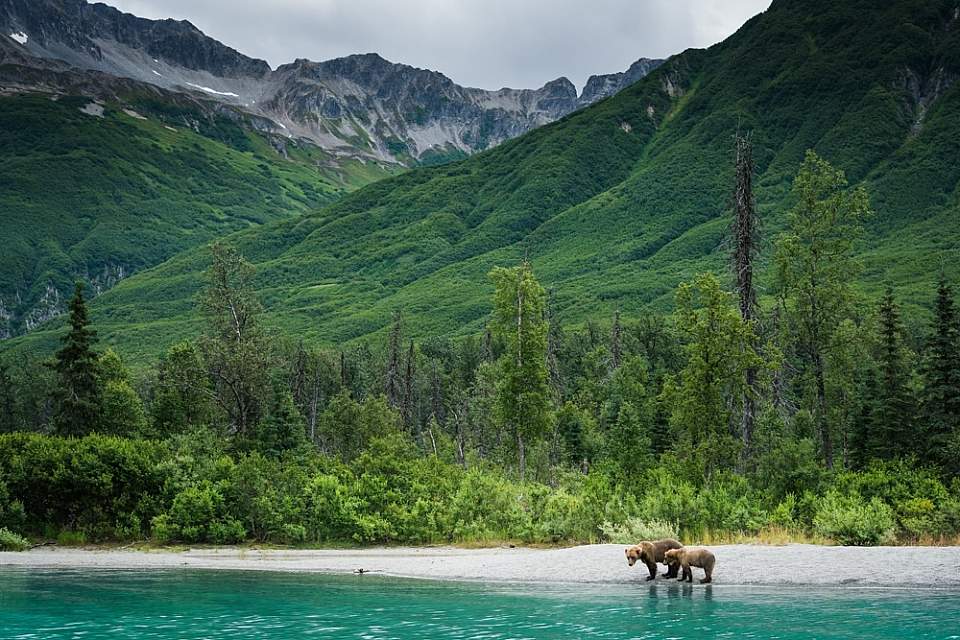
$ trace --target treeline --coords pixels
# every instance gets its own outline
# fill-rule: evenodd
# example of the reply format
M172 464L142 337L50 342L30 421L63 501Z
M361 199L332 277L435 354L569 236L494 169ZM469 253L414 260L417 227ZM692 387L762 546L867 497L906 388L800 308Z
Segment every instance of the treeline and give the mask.
M116 352L98 350L78 285L63 346L49 363L0 367L0 432L35 432L0 436L0 526L37 536L94 539L153 538L162 542L234 542L253 539L290 543L495 540L556 541L617 540L671 534L694 538L746 535L810 536L852 544L951 539L960 531L960 327L951 286L943 275L932 294L932 322L908 335L891 290L876 304L863 300L853 286L859 269L855 249L870 205L863 188L848 189L843 173L809 152L794 183L796 204L771 248L774 286L761 298L752 282L762 243L752 190L749 141L738 139L730 278L706 273L678 288L675 313L565 327L554 321L551 300L527 263L490 272L495 291L487 330L479 336L409 340L399 309L383 342L329 350L299 343L269 330L252 289L253 268L229 246L214 245L207 286L197 305L206 327L197 339L172 346L150 370L132 376Z

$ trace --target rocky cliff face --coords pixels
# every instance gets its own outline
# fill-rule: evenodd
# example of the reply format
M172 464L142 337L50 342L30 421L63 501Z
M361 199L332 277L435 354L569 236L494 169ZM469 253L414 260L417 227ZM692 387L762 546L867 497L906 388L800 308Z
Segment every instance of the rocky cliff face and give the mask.
M656 59L641 58L635 62L624 72L611 74L590 76L578 101L578 106L583 107L615 94L646 76L665 61Z
M279 67L271 76L270 87L257 107L259 111L273 118L292 133L318 141L325 146L341 149L347 143L381 159L396 159L404 162L425 159L430 153L472 152L488 148L531 129L553 121L575 109L577 104L576 88L563 77L535 90L504 89L491 91L461 87L440 73L390 62L375 54L363 54L318 63L302 60Z
M249 76L258 77L270 73L270 67L265 61L249 58L209 37L187 21L143 19L102 4L89 4L84 0L1 0L0 5L0 23L6 35L22 34L18 39L31 54L41 58L58 58L78 67L95 69L133 78L143 71L141 63L153 59L192 71L205 72L215 76L232 78Z
M454 157L484 150L621 90L656 67L659 61L641 59L624 73L592 77L580 97L570 81L562 77L536 89L502 89L494 91L462 87L440 73L390 62L375 54L353 55L323 62L299 60L272 70L266 62L248 57L203 34L187 21L142 19L101 4L89 4L84 0L0 0L0 60L23 68L19 74L28 86L41 69L96 71L215 101L258 118L258 127L272 133L309 140L337 156L359 157L410 165L439 158ZM11 73L8 69L2 79L9 81ZM45 75L47 85L57 81Z

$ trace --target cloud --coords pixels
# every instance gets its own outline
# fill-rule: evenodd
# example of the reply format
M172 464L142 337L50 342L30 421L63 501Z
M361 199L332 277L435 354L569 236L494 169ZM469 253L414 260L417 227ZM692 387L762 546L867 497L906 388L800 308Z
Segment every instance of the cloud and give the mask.
M622 71L639 57L665 57L688 48L708 46L730 35L747 19L766 8L768 0L422 0L108 0L108 4L143 17L187 19L211 36L248 55L265 59L274 67L300 57L321 60L357 53L376 52L393 61L441 71L459 84L494 89L502 86L535 87L563 75L581 87L590 74Z

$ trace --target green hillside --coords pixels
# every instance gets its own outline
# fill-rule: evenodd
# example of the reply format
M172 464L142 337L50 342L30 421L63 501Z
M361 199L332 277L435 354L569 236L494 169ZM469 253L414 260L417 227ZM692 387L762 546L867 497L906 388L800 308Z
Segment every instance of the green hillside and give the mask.
M136 110L111 103L99 105L84 97L52 97L49 93L0 96L0 244L0 301L11 317L0 323L0 331L21 332L49 312L60 308L78 276L104 288L117 278L160 263L177 252L237 230L291 217L335 200L345 192L384 176L387 172L376 166L348 165L339 170L318 169L317 150L288 143L286 159L262 137L225 117L213 117L155 97L131 97Z
M866 227L864 286L872 291L888 280L907 304L927 302L941 264L952 278L960 274L960 191L960 26L956 0L886 2L778 1L722 43L708 49L685 51L622 93L497 148L456 164L416 170L369 186L311 214L238 233L230 238L258 268L259 291L276 324L299 336L335 344L383 331L394 309L402 309L414 336L476 332L486 320L492 287L485 273L528 254L540 280L553 291L556 314L565 323L670 304L675 284L698 271L723 268L733 172L733 134L739 129L751 133L757 165L756 194L768 240L776 233L790 203L789 185L807 149L813 149L870 191L875 214ZM106 340L134 358L154 355L174 338L195 333L193 302L210 255L196 248L125 281L92 304L94 322ZM12 344L14 350L52 344L55 326Z

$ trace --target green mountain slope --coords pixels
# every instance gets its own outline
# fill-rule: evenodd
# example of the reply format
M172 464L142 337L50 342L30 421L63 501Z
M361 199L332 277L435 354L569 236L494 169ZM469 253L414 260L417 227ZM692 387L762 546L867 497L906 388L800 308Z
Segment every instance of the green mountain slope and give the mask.
M140 111L109 102L98 104L88 98L36 93L0 96L0 244L0 332L22 332L61 310L75 278L83 278L101 290L133 272L159 263L182 250L230 232L295 215L331 202L347 191L386 175L384 170L355 163L336 170L315 168L315 150L290 144L286 159L262 137L226 118L211 117L155 97L132 102ZM193 121L193 127L168 124Z
M231 238L257 266L262 296L276 324L303 337L330 342L349 341L382 330L394 309L403 308L413 335L462 333L480 330L489 307L488 269L529 256L542 282L554 291L557 316L568 323L606 315L617 307L632 313L649 306L668 307L675 284L700 270L723 269L732 180L732 140L737 128L751 132L757 164L756 193L768 239L776 232L790 204L790 182L807 148L812 148L870 189L876 213L863 248L866 288L891 281L907 302L925 301L940 264L957 277L960 238L960 14L955 0L892 2L778 1L724 42L709 49L683 52L625 92L490 151L453 165L415 171L367 187L315 213L236 234ZM171 340L196 331L192 301L209 258L205 250L193 250L127 280L94 302L94 317L103 335L133 356L151 356ZM39 341L52 342L53 334L41 332L13 348L39 348Z

